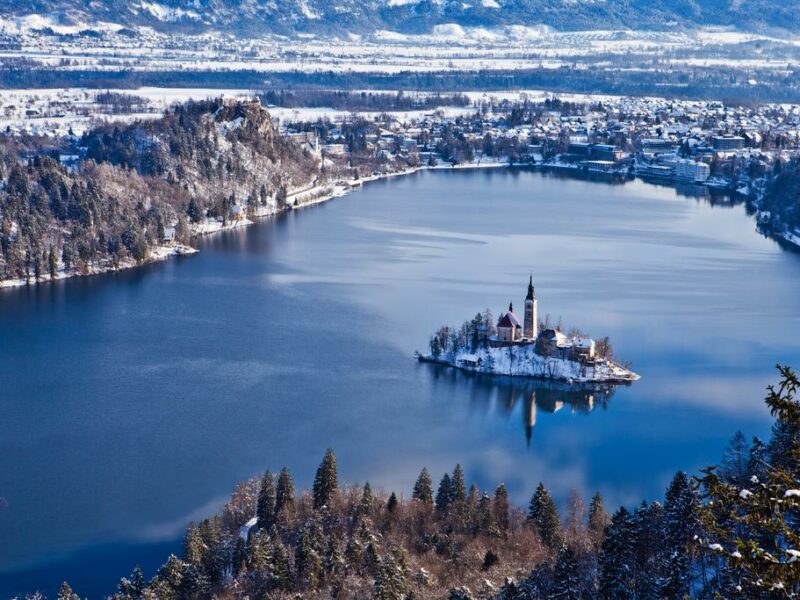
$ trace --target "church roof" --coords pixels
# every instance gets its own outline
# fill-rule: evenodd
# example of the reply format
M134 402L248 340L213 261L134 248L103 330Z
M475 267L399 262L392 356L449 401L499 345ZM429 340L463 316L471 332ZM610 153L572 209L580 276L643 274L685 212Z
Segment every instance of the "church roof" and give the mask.
M535 292L534 287L532 283L532 276L531 274L529 281L527 296L526 295L526 300L531 300L535 299Z
M498 327L514 327L518 328L521 327L520 321L516 315L512 311L508 311L501 317L498 323Z

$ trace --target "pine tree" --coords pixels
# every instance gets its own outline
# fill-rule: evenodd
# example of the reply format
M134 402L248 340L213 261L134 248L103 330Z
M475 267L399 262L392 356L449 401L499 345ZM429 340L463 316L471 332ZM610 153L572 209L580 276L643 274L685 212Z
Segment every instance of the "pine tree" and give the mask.
M603 498L598 491L593 497L590 503L589 509L588 522L589 533L596 548L599 549L605 536L605 532L611 521L610 517L604 506Z
M703 521L709 533L705 542L721 561L726 583L733 586L740 597L795 597L800 591L800 562L797 558L797 552L800 548L800 528L797 523L800 512L800 403L796 396L800 387L800 377L790 367L778 366L781 379L777 386L769 385L766 403L776 420L767 455L771 464L764 465L763 475L749 481L747 487L740 489L723 481L713 468L706 468L701 482L708 500L703 511ZM728 526L731 521L737 522L737 527Z
M363 559L366 572L371 574L376 575L380 566L380 558L378 552L377 544L371 541L367 545L365 550Z
M437 511L442 514L446 513L451 503L453 496L453 491L452 482L449 474L445 473L441 480L437 491L435 503Z
M265 529L259 529L248 536L245 559L248 569L253 572L267 572L272 570L272 558L273 550L268 533Z
M118 592L125 600L141 600L146 584L141 568L136 566L130 577L121 579L118 585Z
M325 551L324 568L326 574L331 575L338 575L343 571L345 563L335 539L332 536L328 538L327 546Z
M433 486L431 478L426 468L423 468L413 488L412 498L427 506L433 506Z
M560 529L560 520L557 508L549 493L545 488L542 483L539 483L529 505L528 520L534 527L546 547L553 551L557 550L562 545L562 537Z
M48 258L48 267L50 278L53 279L57 276L57 268L58 266L54 249L50 247L47 258Z
M691 549L695 536L701 533L700 528L700 503L696 490L685 473L679 471L673 479L665 495L664 514L664 539L660 569L659 593L665 597L681 597L689 592L691 576Z
M216 516L209 519L204 519L199 526L199 531L205 552L204 552L202 564L196 565L199 574L209 581L197 582L198 585L217 584L222 580L224 570L229 561L226 549L221 542L222 538L222 527L220 518Z
M293 509L295 502L295 490L294 481L288 469L284 467L279 474L276 491L276 504L275 509L276 515L285 509Z
M295 549L295 559L296 579L301 588L313 589L316 587L320 579L322 568L322 563L318 554L311 544L308 533L304 530Z
M262 477L257 503L256 513L257 517L257 527L261 529L267 530L271 527L275 520L276 506L277 502L275 484L273 475L267 470Z
M547 562L542 562L534 568L528 576L517 586L515 586L515 594L513 600L524 600L545 598L549 598L553 584L553 574L552 570ZM502 600L506 599L501 594Z
M496 535L499 533L493 510L490 496L484 492L478 504L478 509L479 531L489 535Z
M289 555L285 547L279 539L273 545L273 550L271 562L272 564L272 584L278 589L289 589L292 584L292 573L289 559Z
M748 477L748 467L750 448L744 435L741 431L737 431L734 435L725 451L719 470L720 476L729 484L740 486L746 485Z
M772 467L790 471L793 470L797 471L800 467L797 462L797 457L793 456L793 452L800 444L797 437L800 435L795 424L788 420L781 419L777 419L773 425L771 437L768 447L768 452L769 462Z
M366 482L362 490L362 496L359 503L359 507L358 512L363 515L370 515L372 511L373 507L373 497L370 484Z
M623 506L615 513L607 530L606 536L603 542L599 561L600 565L599 597L608 600L622 600L634 597L633 563L634 559L633 553L634 533L633 526L629 512Z
M315 476L312 493L313 497L313 505L315 509L319 509L329 504L338 490L338 480L336 458L331 448L328 448Z
M171 555L158 571L156 575L156 580L166 586L166 588L174 593L178 593L182 587L186 564L175 556Z
M552 591L548 598L568 600L579 600L582 596L582 584L577 556L573 549L566 545L562 545L558 553L554 569Z
M663 520L663 506L657 502L650 504L645 502L632 514L631 522L633 529L633 561L632 565L635 592L637 598L647 599L652 598L658 598L658 582L659 557L662 550L664 525Z
M79 596L74 593L72 589L67 582L63 582L59 589L57 600L80 600Z
M457 464L455 468L451 479L452 491L451 502L462 504L466 503L466 488L463 470L460 464Z
M398 500L396 494L392 492L387 502L386 508L389 513L394 513L397 508L398 504Z
M185 536L183 546L183 560L191 564L198 565L202 565L206 556L206 549L199 529L194 523L190 523Z
M759 480L763 480L765 475L768 458L768 451L767 446L762 440L757 437L753 437L750 447L747 470L749 482L754 475Z
M506 532L509 527L509 505L508 494L505 486L501 483L495 490L493 501L493 509L495 521L501 532Z
M394 562L391 556L386 556L380 560L377 567L373 589L373 600L401 600L407 597L407 582L402 568Z
M349 539L345 549L345 553L346 565L349 570L354 568L357 572L360 570L360 566L363 560L363 546L357 538L358 537L354 536Z
M477 507L479 499L479 491L477 486L474 482L470 487L466 502L469 510L474 511Z

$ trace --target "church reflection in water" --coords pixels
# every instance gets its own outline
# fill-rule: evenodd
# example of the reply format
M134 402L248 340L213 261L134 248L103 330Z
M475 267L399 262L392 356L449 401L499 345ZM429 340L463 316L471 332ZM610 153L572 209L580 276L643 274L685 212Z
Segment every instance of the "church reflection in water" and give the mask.
M419 368L428 368L433 379L437 397L462 395L466 391L472 408L486 411L493 410L510 415L521 405L522 423L528 445L530 445L537 419L538 413L555 413L563 409L587 414L598 408L605 409L617 386L612 384L600 383L572 383L525 378L496 376L466 372L446 366L430 364L421 364Z

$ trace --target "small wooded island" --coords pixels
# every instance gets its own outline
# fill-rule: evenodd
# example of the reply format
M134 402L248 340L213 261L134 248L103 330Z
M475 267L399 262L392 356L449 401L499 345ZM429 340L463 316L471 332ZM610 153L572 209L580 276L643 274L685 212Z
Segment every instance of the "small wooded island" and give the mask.
M636 381L640 376L612 359L610 342L605 338L599 343L579 331L574 331L564 334L559 328L539 323L537 301L531 275L525 300L524 323L521 323L511 304L495 324L489 309L463 324L459 330L444 326L431 337L429 354L417 354L417 360L447 365L469 371L498 375L529 377L579 382L599 382L622 383Z

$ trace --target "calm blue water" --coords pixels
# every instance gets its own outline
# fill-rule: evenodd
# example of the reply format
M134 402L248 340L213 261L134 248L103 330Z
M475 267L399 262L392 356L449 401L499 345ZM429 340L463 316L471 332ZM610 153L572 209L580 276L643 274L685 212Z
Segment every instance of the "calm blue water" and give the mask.
M720 206L641 182L618 185L559 178L529 171L432 172L371 184L345 198L203 241L201 254L118 274L0 293L0 493L8 504L0 510L0 597L36 588L52 592L65 577L81 595L99 596L140 563L150 572L174 549L187 521L214 513L236 483L263 470L288 465L301 485L308 485L325 447L335 447L342 477L408 493L422 465L437 478L460 461L470 479L487 488L505 481L516 503L525 504L540 479L562 500L575 488L586 496L599 489L611 506L659 497L676 469L694 470L717 459L735 429L766 436L770 421L762 399L776 362L798 362L800 343L800 257L759 236L741 207ZM612 340L618 356L631 360L642 381L606 394L474 377L413 362L411 356L441 323L457 324L488 306L497 314L512 300L521 305L532 270L541 313Z

